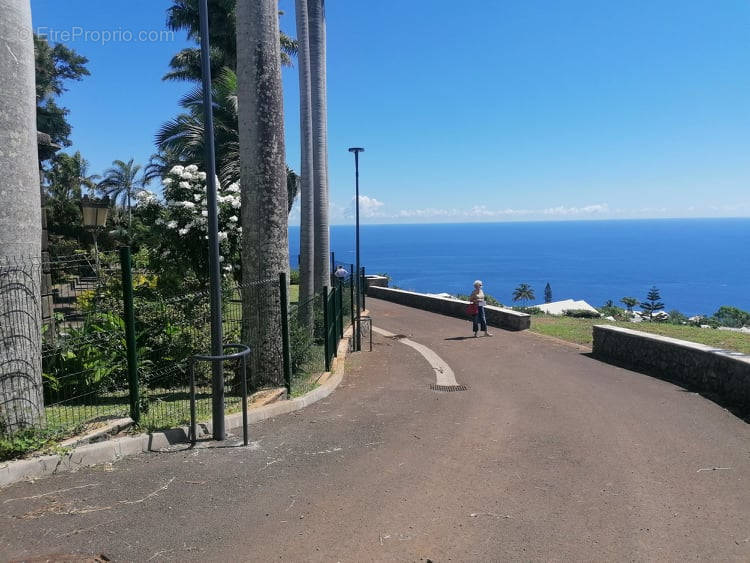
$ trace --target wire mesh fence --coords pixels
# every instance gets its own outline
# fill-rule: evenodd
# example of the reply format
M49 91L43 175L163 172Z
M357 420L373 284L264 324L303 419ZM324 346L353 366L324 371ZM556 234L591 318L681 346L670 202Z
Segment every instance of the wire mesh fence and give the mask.
M127 416L129 411L125 367L124 327L120 313L112 307L118 304L120 269L116 253L103 252L94 257L86 252L50 261L36 259L6 259L0 266L0 357L0 435L12 440L3 447L14 449L14 443L41 442L94 428L102 423Z
M95 256L86 253L45 261L27 258L3 259L0 266L0 460L62 438L93 430L116 419L133 416L144 429L155 429L187 424L190 415L188 370L191 356L211 352L211 320L208 288L193 278L164 289L159 274L150 267L148 260L137 260L132 271L117 252L102 252ZM252 348L249 364L249 390L285 386L285 377L281 314L282 280L276 278L239 283L235 280L225 279L222 298L223 342L247 344ZM354 312L354 290L351 277L336 281L332 290L324 297L322 292L303 300L297 298L288 306L290 393L296 397L314 388ZM210 419L212 372L209 364L196 365L197 420ZM226 414L241 410L240 379L236 362L224 364ZM132 289L132 332L129 326L125 295L126 286ZM134 334L134 353L129 364L128 334Z

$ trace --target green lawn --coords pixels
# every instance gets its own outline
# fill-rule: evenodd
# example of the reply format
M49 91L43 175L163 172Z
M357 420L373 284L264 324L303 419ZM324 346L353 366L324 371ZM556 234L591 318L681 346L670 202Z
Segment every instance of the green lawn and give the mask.
M592 326L596 324L607 324L621 327L699 343L719 348L750 354L750 335L741 333L712 329L703 329L696 327L663 323L644 323L614 322L601 319L583 319L568 317L558 317L543 315L534 315L531 321L531 331L590 347L592 346Z

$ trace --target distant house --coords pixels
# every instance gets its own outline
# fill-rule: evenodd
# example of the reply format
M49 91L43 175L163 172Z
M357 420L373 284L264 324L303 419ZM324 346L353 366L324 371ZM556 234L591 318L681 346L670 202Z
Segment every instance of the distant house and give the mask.
M658 311L653 313L651 320L660 321L665 321L669 319L669 314L663 311ZM642 319L647 320L649 319L649 313L642 311L636 311L635 313L639 315Z
M567 299L567 300L560 301L536 305L533 306L550 315L564 315L565 311L574 310L585 310L598 313L597 309L586 302L582 300Z

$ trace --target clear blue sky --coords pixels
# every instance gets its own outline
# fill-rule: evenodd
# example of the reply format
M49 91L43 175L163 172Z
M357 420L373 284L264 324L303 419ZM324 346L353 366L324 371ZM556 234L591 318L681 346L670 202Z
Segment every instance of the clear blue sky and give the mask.
M482 1L469 4L446 0L328 0L328 89L331 222L350 223L353 198L353 160L346 148L355 145L367 147L360 163L365 222L409 222L590 219L660 217L750 216L750 4L745 0L637 1ZM71 86L62 103L70 108L74 144L99 172L116 158L147 162L158 125L177 112L177 100L187 85L161 82L171 55L187 43L180 34L171 41L99 43L79 40L65 42L89 58L92 76ZM169 0L32 0L34 25L64 30L163 30ZM297 68L284 70L287 158L292 168L299 169L299 130ZM295 36L293 0L281 0L282 29Z

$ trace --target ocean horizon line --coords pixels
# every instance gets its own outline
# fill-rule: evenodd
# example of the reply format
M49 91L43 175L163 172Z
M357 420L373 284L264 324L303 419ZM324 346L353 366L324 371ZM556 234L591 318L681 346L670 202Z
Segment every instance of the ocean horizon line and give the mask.
M409 226L450 225L484 225L513 224L588 223L627 222L672 221L715 221L738 220L750 220L750 216L728 216L724 217L682 217L626 218L597 218L588 219L578 218L574 219L522 220L489 221L437 222L394 222L382 223L360 222L360 227L367 226ZM350 223L332 223L329 227L352 227L356 226L354 222ZM288 227L300 228L300 224L291 224Z

